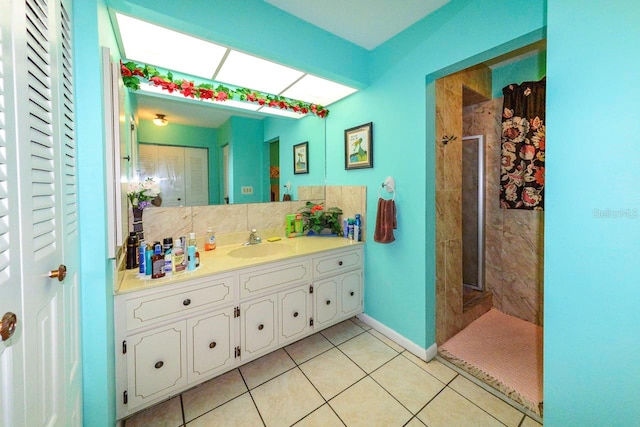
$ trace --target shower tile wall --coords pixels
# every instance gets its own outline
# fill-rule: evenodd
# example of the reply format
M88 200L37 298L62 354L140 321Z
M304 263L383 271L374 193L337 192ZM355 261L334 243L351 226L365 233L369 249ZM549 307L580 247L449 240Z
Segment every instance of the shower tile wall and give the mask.
M463 312L462 284L462 208L461 194L462 176L463 94L473 91L482 99L491 99L491 70L484 66L476 66L451 75L436 81L436 307L436 343L441 344L461 330L491 307L491 298L483 299L482 307ZM441 142L444 136L453 136L457 138L445 145Z
M499 205L501 145L501 116L503 97L464 107L463 126L465 136L481 134L485 136L485 164L486 170L485 213L485 288L493 293L493 304L498 310L542 326L543 270L543 212L513 209L501 209Z

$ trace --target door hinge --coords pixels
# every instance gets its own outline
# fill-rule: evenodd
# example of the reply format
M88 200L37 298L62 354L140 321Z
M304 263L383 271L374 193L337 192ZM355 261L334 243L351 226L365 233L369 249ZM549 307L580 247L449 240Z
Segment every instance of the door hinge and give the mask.
M236 346L238 347L235 347L235 351L234 354L235 358L236 358L240 357L241 353L241 351L240 346Z
M239 307L235 307L234 310L234 318L239 318L240 316L240 311Z
M314 325L314 321L313 318L310 318L309 322L309 326L313 326Z
M313 286L314 285L310 285L309 289L309 293L312 294L313 294L314 289Z
M125 339L122 344L122 354L126 354L127 352L127 343Z
M125 405L128 404L128 392L125 390L123 393L123 402Z

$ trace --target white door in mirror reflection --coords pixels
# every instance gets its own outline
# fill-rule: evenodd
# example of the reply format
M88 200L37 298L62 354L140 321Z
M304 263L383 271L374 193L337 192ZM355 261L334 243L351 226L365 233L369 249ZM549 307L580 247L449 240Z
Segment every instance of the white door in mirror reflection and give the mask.
M141 180L152 176L159 182L161 190L162 207L209 205L209 197L208 150L203 148L164 146L149 144L139 144L138 175Z

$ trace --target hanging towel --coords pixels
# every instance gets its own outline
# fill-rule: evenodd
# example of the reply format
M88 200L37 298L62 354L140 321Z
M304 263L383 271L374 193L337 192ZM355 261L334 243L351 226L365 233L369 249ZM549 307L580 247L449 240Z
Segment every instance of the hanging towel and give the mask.
M374 241L380 243L390 243L396 240L393 233L393 229L397 229L396 208L394 200L386 200L379 197L378 207L374 237Z

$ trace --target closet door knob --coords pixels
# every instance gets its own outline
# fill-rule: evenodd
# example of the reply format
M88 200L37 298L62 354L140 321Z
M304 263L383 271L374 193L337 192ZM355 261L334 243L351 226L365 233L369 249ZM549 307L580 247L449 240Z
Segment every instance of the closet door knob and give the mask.
M262 330L264 329L264 325L262 324L261 323L258 327L258 330Z
M162 368L164 364L163 361L159 361L154 365L156 369L158 369Z
M217 344L216 344L215 340L213 343L212 341L209 345L210 350L211 349L215 348Z
M343 261L339 261L338 264L340 266L344 265L343 264Z
M350 296L354 296L355 292L354 294L354 291L351 291L350 294Z
M293 315L294 319L296 317L298 317L299 313L298 312L294 312Z
M183 303L184 306L187 306L191 304L191 300L188 298L184 300Z
M331 301L330 300L326 300L326 305L330 305L331 303Z

